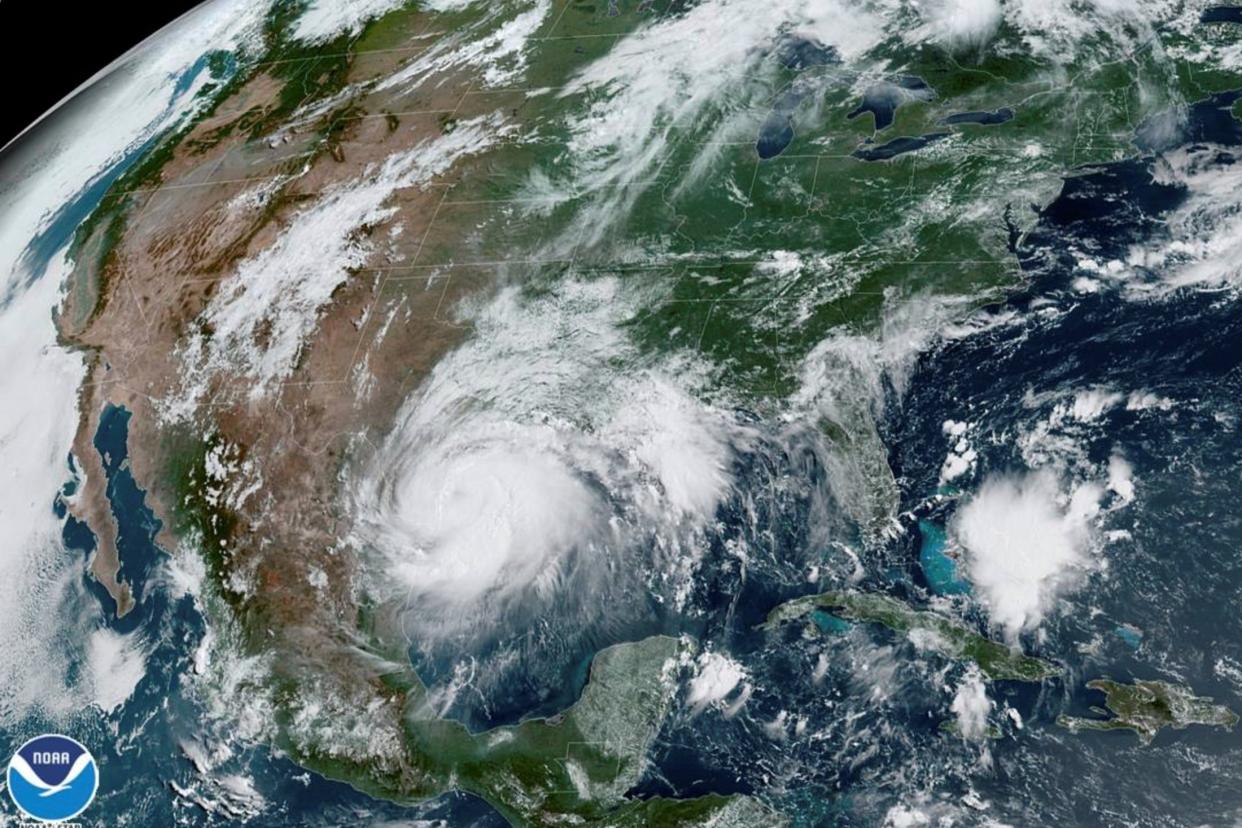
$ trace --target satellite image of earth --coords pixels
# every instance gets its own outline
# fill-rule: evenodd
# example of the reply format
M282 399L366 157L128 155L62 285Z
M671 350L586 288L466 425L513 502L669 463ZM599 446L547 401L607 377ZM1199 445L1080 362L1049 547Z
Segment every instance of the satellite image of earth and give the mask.
M76 822L91 826L574 826L1185 827L1242 825L1242 6L1172 0L209 0L109 66L0 152L0 748L6 758L39 733L63 733L92 751L99 794ZM4 795L2 824L21 821Z

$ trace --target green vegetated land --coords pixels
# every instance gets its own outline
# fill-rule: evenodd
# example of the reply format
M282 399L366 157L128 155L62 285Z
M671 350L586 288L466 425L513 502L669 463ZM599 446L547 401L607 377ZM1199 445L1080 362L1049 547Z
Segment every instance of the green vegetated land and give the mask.
M1057 665L1022 653L976 632L960 622L934 612L914 609L900 600L879 594L852 592L830 592L793 600L777 607L768 616L765 627L772 630L783 624L803 618L818 610L828 610L837 617L855 622L880 625L900 634L923 633L920 643L951 659L976 663L986 679L1038 682L1064 672Z
M717 369L720 383L756 398L782 399L796 389L798 367L814 347L837 332L874 332L892 296L943 296L985 302L1020 279L1011 246L1075 166L1134 155L1134 129L1151 114L1239 82L1232 73L1203 71L1152 45L1117 56L1106 42L1084 50L1067 66L1023 54L1019 34L1008 30L984 57L955 55L933 46L910 48L895 36L873 55L874 79L907 74L924 79L933 94L898 108L893 125L877 134L870 114L850 119L863 77L834 63L797 69L773 62L742 78L685 121L657 124L651 164L606 192L578 192L564 152L573 118L618 90L556 94L584 66L607 55L619 38L658 23L661 14L645 3L624 2L613 16L600 4L572 4L529 50L522 87L554 91L495 97L537 140L502 144L484 174L464 180L454 198L492 205L463 209L459 220L481 262L545 256L564 238L590 237L579 224L587 208L619 195L606 232L570 252L571 267L562 262L530 268L532 287L545 287L568 276L617 275L653 298L627 325L634 340L651 351L695 350ZM666 673L686 644L656 637L600 652L580 701L562 715L474 734L455 722L427 718L407 721L406 748L416 779L384 777L303 744L289 746L307 765L385 796L407 800L458 788L480 795L517 823L586 821L606 825L753 825L779 822L762 804L744 797L627 801L649 745L676 695ZM277 108L244 115L213 138L261 140L297 109L341 92L355 54L401 47L420 13L415 5L373 22L361 35L312 48L290 43L287 32L297 3L279 3L270 20L264 61L283 87ZM902 634L921 630L947 658L974 662L988 679L1037 682L1062 673L1057 665L1013 650L949 618L879 595L837 592L792 601L771 612L771 627L826 609L848 621L881 625ZM1073 729L1129 727L1147 742L1161 726L1237 723L1233 713L1159 681L1122 685L1101 681L1113 719L1062 719ZM154 183L191 125L165 135L111 191L77 236L103 262L123 227L132 189ZM795 87L806 92L787 112L794 136L779 155L761 160L754 143L778 99ZM935 133L946 133L927 148L876 162L858 158L857 149ZM945 126L947 114L1012 108L1015 117L1004 124ZM353 112L348 101L323 123L321 151L340 152L340 123ZM208 87L204 118L232 95L251 70ZM412 672L393 679L407 711L416 709L426 690ZM533 175L571 195L549 207L528 199ZM190 526L213 541L226 527L203 505ZM479 21L477 10L443 18L446 32ZM227 562L213 558L211 572L221 589L228 579ZM1183 35L1164 32L1172 46L1185 46ZM438 241L451 256L456 235ZM200 464L185 462L188 481Z
M688 641L660 636L610 647L595 655L588 682L578 702L561 714L473 734L459 722L421 717L416 713L427 691L412 670L389 678L403 694L408 762L396 771L379 770L371 764L359 763L304 743L293 746L295 757L309 767L377 795L400 801L419 801L455 789L475 793L518 825L581 824L616 826L715 826L784 825L784 818L750 797L712 795L691 799L626 799L625 792L639 781L647 752L678 691L678 666L694 648Z
M1240 716L1224 705L1215 704L1212 698L1195 696L1189 688L1161 681L1137 680L1130 683L1121 683L1107 679L1098 679L1087 682L1087 688L1105 693L1105 708L1093 707L1092 711L1104 718L1086 718L1063 715L1057 718L1058 724L1075 732L1086 730L1102 731L1117 730L1132 730L1144 745L1149 744L1162 729L1169 728L1181 730L1193 725L1205 725L1231 729L1237 725Z

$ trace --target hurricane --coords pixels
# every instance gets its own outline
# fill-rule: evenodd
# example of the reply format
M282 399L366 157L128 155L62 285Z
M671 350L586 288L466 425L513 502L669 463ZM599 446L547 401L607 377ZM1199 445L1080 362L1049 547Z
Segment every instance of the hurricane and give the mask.
M12 798L81 796L84 825L455 826L1204 826L1242 819L1242 622L1232 610L1239 588L1239 280L1242 12L1202 0L616 0L208 1L118 59L0 151L0 460L0 742L11 747ZM18 748L39 734L64 734L96 757L55 780Z

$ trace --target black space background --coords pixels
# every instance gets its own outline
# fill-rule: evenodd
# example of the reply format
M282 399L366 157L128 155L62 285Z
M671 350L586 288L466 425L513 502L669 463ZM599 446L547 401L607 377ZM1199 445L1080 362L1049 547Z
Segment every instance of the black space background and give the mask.
M90 77L142 40L196 5L199 0L70 0L0 0L0 80L5 86L4 104L0 109L0 147L5 144Z

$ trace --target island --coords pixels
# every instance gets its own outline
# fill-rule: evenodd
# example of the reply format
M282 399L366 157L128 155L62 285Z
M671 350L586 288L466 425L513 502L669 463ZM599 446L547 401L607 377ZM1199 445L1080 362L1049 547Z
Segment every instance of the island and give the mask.
M920 634L925 645L951 659L975 662L986 679L1037 682L1062 673L1062 669L1055 664L1029 656L974 631L963 623L931 611L917 610L897 599L879 594L838 591L809 596L791 601L776 607L768 616L763 628L774 629L781 624L802 618L816 610L828 610L840 617L851 621L878 624L901 634Z
M1196 724L1233 729L1240 717L1226 706L1214 704L1212 698L1196 696L1186 687L1155 680L1139 680L1126 684L1107 679L1096 679L1086 683L1088 688L1106 693L1105 709L1093 706L1092 710L1105 718L1085 718L1060 715L1056 722L1074 733L1083 730L1107 731L1112 730L1132 730L1144 746L1150 744L1159 731L1166 727L1180 730Z

